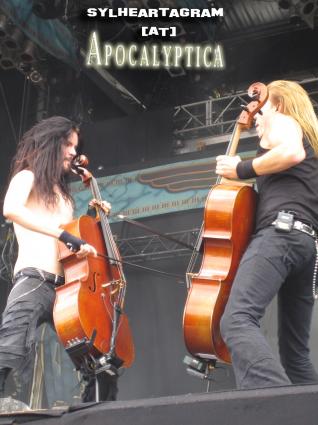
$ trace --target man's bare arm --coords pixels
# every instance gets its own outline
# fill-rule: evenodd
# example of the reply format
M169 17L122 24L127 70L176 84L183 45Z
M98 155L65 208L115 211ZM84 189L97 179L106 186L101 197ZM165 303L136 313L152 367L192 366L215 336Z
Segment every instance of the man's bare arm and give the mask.
M4 200L3 215L12 221L30 230L38 232L59 239L67 245L72 250L77 253L77 257L83 257L89 254L97 255L96 249L82 240L66 232L61 228L57 226L52 226L47 219L44 219L33 213L26 205L32 190L34 181L34 173L28 170L23 170L12 178ZM62 238L59 237L63 234Z
M301 129L298 123L291 117L280 114L276 114L272 119L270 125L267 126L268 130L266 130L262 138L261 145L270 149L267 153L254 159L253 162L253 167L258 176L260 175L276 173L287 169L298 164L305 159L306 154L303 145L303 137Z
M34 214L30 209L26 207L27 202L33 188L34 176L33 172L26 170L22 170L13 177L11 181L5 197L3 208L3 215L8 219L30 230L45 234L52 237L59 238L63 230L57 226L53 226L44 219Z
M292 167L304 160L306 155L303 145L302 136L302 132L299 125L290 117L285 116L278 114L268 126L268 129L262 138L261 142L261 146L270 150L263 155L255 158L252 162L253 169L257 175L262 175L276 173ZM237 171L238 164L242 159L238 156L231 157L225 155L221 155L216 158L216 173L229 179L238 178Z

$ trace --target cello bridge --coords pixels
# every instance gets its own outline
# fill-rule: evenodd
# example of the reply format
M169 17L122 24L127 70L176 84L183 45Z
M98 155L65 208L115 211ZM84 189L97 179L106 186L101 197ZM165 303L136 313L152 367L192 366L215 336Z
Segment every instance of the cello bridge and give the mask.
M116 279L118 280L113 280L109 282L105 283L101 285L104 288L109 287L113 288L111 290L111 295L113 295L117 292L124 287L124 284L122 280L120 279Z
M111 286L114 286L119 284L120 282L120 280L112 280L112 281L102 284L101 286L104 288Z

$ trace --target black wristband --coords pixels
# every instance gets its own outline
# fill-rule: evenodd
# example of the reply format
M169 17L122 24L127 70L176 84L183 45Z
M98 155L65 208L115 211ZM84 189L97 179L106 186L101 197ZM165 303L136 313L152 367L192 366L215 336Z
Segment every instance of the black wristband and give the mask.
M242 179L248 179L252 178L257 177L257 175L252 165L253 159L248 159L250 160L244 160L239 162L236 167L236 172L239 178Z
M59 240L65 244L70 251L74 252L78 252L80 249L81 245L86 244L86 242L66 231L63 231L59 237Z

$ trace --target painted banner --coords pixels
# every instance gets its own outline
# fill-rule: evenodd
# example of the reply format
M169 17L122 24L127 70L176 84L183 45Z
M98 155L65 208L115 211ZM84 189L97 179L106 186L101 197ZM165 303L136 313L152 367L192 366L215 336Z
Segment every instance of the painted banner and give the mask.
M103 198L112 204L112 213L109 221L118 221L117 215L122 214L130 218L138 218L204 207L207 194L211 187L216 182L215 165L215 157L205 159L174 163L136 171L98 178L97 181ZM72 183L72 190L78 215L86 214L88 203L92 197L89 189L84 188L83 183ZM244 158L253 157L255 151L239 154Z

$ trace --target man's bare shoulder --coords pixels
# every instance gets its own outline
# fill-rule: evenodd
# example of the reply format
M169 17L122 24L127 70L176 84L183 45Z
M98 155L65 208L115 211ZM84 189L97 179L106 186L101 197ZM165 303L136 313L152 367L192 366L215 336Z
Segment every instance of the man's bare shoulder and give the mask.
M303 137L303 133L300 125L293 117L283 114L279 112L275 112L270 118L266 132L264 134L264 139L261 145L265 148L271 149L279 145L285 145L289 150L293 146L298 149L303 149L303 145L302 141Z
M296 129L298 132L302 132L300 124L292 117L279 112L278 112L273 115L272 121L272 125L279 129L284 131L289 130L295 131Z
M22 170L13 176L10 182L5 196L3 210L4 215L8 214L16 209L17 205L25 205L33 189L34 181L34 175L32 171L26 170Z
M29 183L34 181L34 173L30 170L25 169L18 172L18 173L14 175L11 181L16 180L14 181L19 181Z

